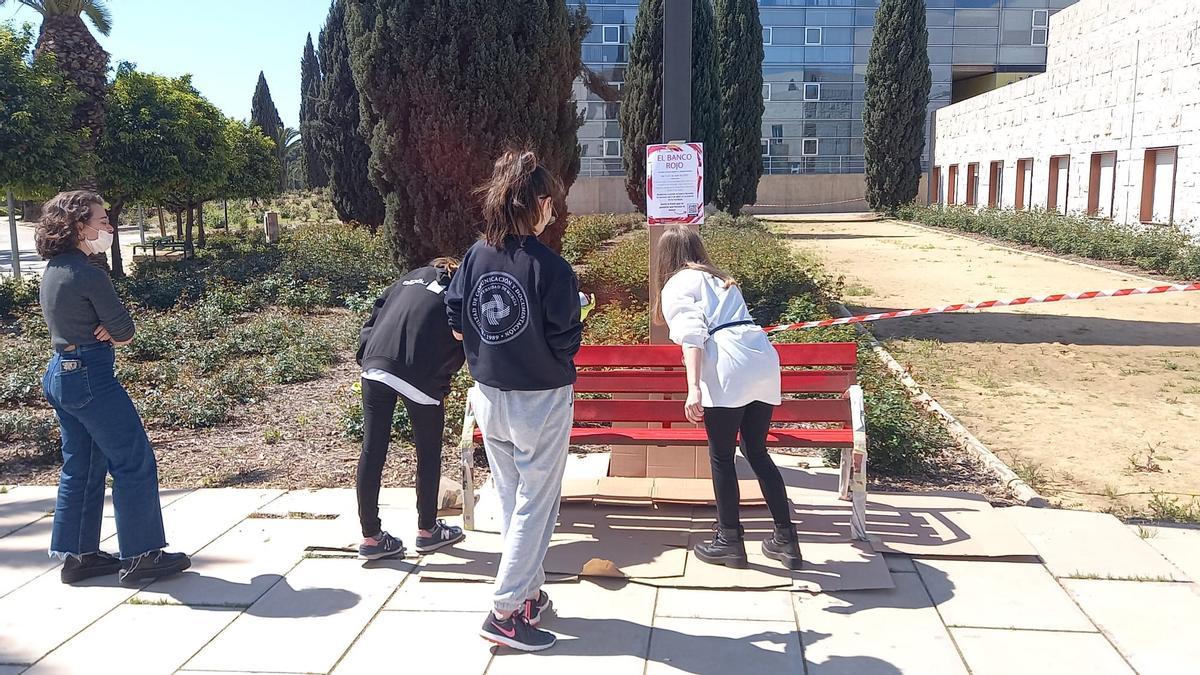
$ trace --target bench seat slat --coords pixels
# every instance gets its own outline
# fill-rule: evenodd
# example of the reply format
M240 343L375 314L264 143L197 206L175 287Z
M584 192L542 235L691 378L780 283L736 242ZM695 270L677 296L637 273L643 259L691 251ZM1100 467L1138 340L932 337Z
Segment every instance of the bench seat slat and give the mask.
M572 428L570 442L575 445L609 445L704 446L708 444L705 429L651 429L629 428ZM767 445L771 447L806 448L847 448L853 446L853 434L851 430L837 429L771 429L767 437ZM476 431L475 442L482 442L482 436Z

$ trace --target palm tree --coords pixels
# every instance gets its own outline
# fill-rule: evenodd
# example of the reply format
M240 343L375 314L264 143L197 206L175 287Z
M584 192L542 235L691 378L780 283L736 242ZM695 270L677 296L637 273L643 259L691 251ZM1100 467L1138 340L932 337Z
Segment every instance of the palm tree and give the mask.
M300 153L300 133L296 129L288 127L278 127L272 138L276 144L276 155L280 168L280 188L282 192L289 188L289 166L293 161L299 167Z
M83 149L85 153L92 154L104 129L104 100L109 54L101 47L84 22L85 15L100 34L107 36L112 29L112 19L106 3L102 0L13 0L38 12L43 18L34 54L49 53L53 55L60 70L84 94L75 111L74 126L79 129L86 128L90 131ZM81 181L83 186L94 189L96 185L94 172L89 172ZM0 7L5 6L9 0L0 0Z

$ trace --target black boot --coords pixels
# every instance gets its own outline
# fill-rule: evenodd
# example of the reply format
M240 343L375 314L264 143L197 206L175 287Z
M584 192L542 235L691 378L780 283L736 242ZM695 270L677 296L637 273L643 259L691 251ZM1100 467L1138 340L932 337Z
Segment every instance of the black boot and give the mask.
M694 547L693 552L696 557L705 562L741 569L749 566L743 538L743 530L739 525L738 529L730 529L714 527L715 534L712 540L698 544Z
M80 556L68 556L65 560L60 572L61 581L66 584L71 584L99 576L117 574L122 568L121 560L103 551Z
M773 536L763 541L762 546L763 553L769 558L781 562L787 569L795 570L801 569L803 561L799 548L796 528L794 524L784 527L776 525Z

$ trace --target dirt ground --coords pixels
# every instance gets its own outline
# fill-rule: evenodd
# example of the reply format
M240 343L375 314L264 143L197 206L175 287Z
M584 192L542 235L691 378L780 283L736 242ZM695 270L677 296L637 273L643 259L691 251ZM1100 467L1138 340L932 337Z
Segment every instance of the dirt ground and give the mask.
M986 444L1037 489L1065 506L1114 511L1123 515L1173 516L1176 507L1192 506L1200 488L1200 292L1034 305L977 312L893 320L872 324L872 330L921 383ZM822 256L831 272L846 276L846 302L854 314L1019 296L1157 285L1153 280L1123 272L1085 267L1008 248L997 243L950 235L894 221L862 222L806 218L774 226L799 246Z

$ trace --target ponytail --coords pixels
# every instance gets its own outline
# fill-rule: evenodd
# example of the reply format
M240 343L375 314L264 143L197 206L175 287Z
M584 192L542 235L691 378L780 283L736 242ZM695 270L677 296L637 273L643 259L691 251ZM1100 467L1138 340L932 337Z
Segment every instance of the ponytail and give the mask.
M533 236L542 216L541 209L541 198L550 197L556 205L562 201L562 185L551 172L538 162L537 156L532 151L509 150L495 161L491 178L476 190L476 194L481 198L484 223L483 237L490 245L500 248L507 236Z

